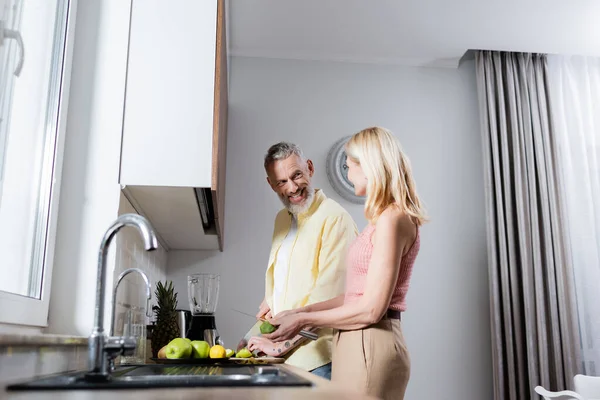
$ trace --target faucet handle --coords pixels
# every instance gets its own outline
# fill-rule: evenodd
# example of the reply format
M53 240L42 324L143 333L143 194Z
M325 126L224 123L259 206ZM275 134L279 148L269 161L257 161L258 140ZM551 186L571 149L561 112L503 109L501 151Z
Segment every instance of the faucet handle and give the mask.
M135 337L125 337L123 341L123 347L122 354L125 356L130 356L134 355L137 347L137 338Z
M108 337L105 344L104 348L109 357L113 358L121 354L126 356L133 355L137 346L137 341L135 337Z

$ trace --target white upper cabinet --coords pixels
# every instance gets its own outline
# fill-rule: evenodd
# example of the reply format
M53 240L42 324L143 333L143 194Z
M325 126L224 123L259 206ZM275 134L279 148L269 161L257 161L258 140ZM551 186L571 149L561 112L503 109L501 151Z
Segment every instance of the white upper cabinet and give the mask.
M223 249L227 113L227 63L224 0L133 0L132 5L123 125L120 177L119 181L125 194L138 213L148 218L167 249Z
M215 66L217 27L217 0L133 0L132 8L124 119L120 184L125 185L174 186L187 187L210 188L212 175L213 138L215 90Z

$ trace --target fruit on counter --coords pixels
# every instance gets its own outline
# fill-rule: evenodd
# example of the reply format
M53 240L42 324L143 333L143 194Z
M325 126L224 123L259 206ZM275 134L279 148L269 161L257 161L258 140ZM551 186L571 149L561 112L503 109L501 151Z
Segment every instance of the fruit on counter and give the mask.
M220 345L216 345L212 347L211 348L209 353L210 359L226 358L226 351L224 347Z
M205 341L200 341L196 340L191 342L192 349L192 357L195 358L199 358L204 359L209 357L209 353L211 348L209 344Z
M236 357L239 358L249 358L253 357L253 355L247 348L243 348L236 353Z
M166 355L168 359L175 359L190 358L192 351L192 346L185 339L181 338L174 338L166 347Z
M233 357L235 353L232 349L226 349L226 357Z
M179 336L179 330L176 311L177 305L177 294L174 290L172 281L165 282L165 284L159 281L156 286L155 295L158 304L152 308L156 316L156 326L153 328L151 338L151 345L153 357L157 357L160 349L171 342L170 341Z
M164 359L167 358L166 354L166 350L167 346L165 345L159 350L158 354L158 358Z
M265 321L261 324L260 328L260 332L263 334L269 334L274 332L277 328L267 321Z

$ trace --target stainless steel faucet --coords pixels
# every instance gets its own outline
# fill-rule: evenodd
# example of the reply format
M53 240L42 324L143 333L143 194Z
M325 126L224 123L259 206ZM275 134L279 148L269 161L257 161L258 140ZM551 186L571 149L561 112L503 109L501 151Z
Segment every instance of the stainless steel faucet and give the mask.
M88 341L88 351L89 371L85 376L89 378L103 380L109 379L111 360L120 354L127 355L132 355L136 347L136 338L113 337L113 323L111 322L110 336L104 332L104 310L106 267L106 260L112 239L120 229L126 226L132 226L137 228L144 241L145 250L149 251L157 249L157 241L156 236L149 222L142 216L135 214L124 214L117 218L111 225L105 233L99 249L95 314L95 325ZM114 289L111 319L114 319L114 300L116 296L116 290L121 279L126 275L124 271L119 277ZM142 271L134 269L141 273L147 283L147 295L151 296L151 291L148 279Z
M141 269L137 268L130 268L123 271L119 276L114 286L112 298L111 327L109 333L110 337L114 335L114 325L117 295L117 290L119 285L125 276L131 273L136 272L140 274L144 281L146 285L146 296L147 300L146 309L146 315L151 318L152 314L150 308L151 292L152 288L149 280L147 276Z
M146 286L146 296L147 300L146 309L146 316L151 317L153 312L150 310L151 290L152 289L151 284L146 274L140 268L130 268L123 271L118 277L113 289L112 300L111 325L109 333L109 337L114 337L114 324L116 312L117 293L119 285L124 278L128 274L136 272L139 273L145 282ZM114 371L114 359L118 354L111 353L107 353L110 372ZM128 352L131 350L132 354L135 350L135 347L132 349L127 348L123 350L123 355L132 355Z

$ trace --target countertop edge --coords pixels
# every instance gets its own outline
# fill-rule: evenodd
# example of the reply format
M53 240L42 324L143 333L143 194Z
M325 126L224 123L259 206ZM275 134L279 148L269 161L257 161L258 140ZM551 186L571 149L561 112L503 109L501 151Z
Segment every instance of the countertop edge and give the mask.
M55 346L87 346L88 342L88 338L86 337L69 335L45 334L30 334L26 335L14 334L0 334L0 347L6 347L10 346L19 347Z
M226 387L204 388L196 387L182 388L161 388L142 390L75 390L53 391L27 391L9 392L0 387L0 398L8 400L46 400L50 398L60 398L64 400L112 400L117 397L124 400L163 400L167 398L176 398L180 400L196 400L200 397L215 399L260 400L271 400L275 398L283 398L287 400L305 400L309 398L313 400L336 400L342 398L346 400L377 400L376 398L352 391L342 384L333 382L317 376L311 373L286 364L277 364L278 368L284 369L299 376L309 379L313 383L313 387L254 387L246 388Z

